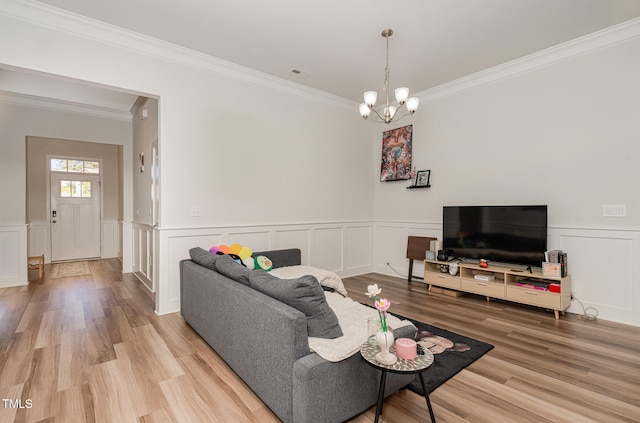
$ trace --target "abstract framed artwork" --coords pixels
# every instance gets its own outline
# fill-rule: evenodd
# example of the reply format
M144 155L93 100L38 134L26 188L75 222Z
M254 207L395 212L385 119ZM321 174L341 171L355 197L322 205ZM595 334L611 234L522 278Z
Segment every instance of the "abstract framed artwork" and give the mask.
M399 128L383 132L382 147L381 172L380 179L381 182L410 179L412 175L411 167L412 157L412 124Z

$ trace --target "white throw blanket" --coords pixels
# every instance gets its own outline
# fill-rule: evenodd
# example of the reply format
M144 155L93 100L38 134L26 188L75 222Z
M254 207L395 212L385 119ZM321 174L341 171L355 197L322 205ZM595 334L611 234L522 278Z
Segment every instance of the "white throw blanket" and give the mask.
M362 344L366 342L368 338L367 327L367 321L369 317L378 317L377 310L335 293L327 292L325 294L328 303L338 318L344 336L333 339L328 339L312 337L308 338L310 348L324 359L331 362L337 362L347 358L358 352ZM387 315L387 324L393 328L398 328L409 325L414 326L409 320L401 320L390 314Z
M340 277L336 273L309 266L299 265L279 268L269 271L272 275L282 279L292 279L307 275L313 275L324 286L332 288L337 292L325 292L326 301L336 315L343 333L342 337L331 339L312 337L308 338L310 349L326 360L332 362L337 362L347 358L359 352L360 348L368 339L367 321L369 317L379 317L376 309L364 305L349 298L346 290ZM394 329L406 326L416 327L409 321L400 319L388 313L387 324ZM363 293L367 288L363 287Z
M308 275L314 276L319 282L323 286L334 289L345 297L349 297L340 277L336 273L310 266L302 265L296 265L294 266L288 266L274 269L270 271L271 274L281 279L293 279Z

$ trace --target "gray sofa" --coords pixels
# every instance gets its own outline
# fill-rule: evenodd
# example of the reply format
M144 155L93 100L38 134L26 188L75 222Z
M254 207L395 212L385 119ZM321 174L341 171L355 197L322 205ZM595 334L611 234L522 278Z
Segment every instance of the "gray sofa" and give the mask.
M180 261L181 313L185 320L245 382L282 421L300 423L341 422L362 412L376 403L380 372L367 365L359 353L339 362L329 362L309 350L308 341L308 317L301 311L251 287L243 278L254 277L249 272L264 272L241 270L238 281L223 275L216 270L227 266L223 273L228 274L228 261L223 262L218 258L227 256L204 255L202 249L191 250L192 260ZM273 261L274 268L299 264L301 260L300 250L291 249L256 253L253 255L264 255ZM390 395L411 382L414 376L388 374L385 395Z

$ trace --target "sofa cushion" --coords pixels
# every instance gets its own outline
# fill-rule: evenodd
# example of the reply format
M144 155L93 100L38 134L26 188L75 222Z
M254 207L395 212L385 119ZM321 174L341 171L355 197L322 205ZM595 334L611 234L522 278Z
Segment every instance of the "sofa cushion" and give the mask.
M327 303L323 289L315 277L307 275L294 279L281 279L261 270L253 270L248 277L251 287L304 313L307 321L308 336L331 339L339 337L343 335L336 315Z
M249 276L253 271L235 261L230 255L219 255L215 262L215 269L221 274L233 280L248 286L250 285L249 280Z
M216 261L222 256L211 253L207 251L200 247L196 247L189 250L191 260L200 265L208 268L212 270L216 270L215 265Z

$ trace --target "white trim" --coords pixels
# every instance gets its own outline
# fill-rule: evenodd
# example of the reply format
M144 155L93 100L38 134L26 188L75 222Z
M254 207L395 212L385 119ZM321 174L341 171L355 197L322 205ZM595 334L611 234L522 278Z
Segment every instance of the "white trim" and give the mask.
M622 23L534 53L478 72L415 94L423 101L431 101L453 95L480 86L491 83L540 68L603 48L640 38L640 17Z
M0 92L0 103L30 107L40 109L54 109L77 114L96 117L119 120L130 122L132 118L131 113L82 103L83 104L45 97L36 96L19 93Z
M2 1L0 14L16 19L101 42L141 54L215 73L221 75L285 92L350 110L357 106L357 102L267 74L192 50L61 9L29 0L16 0L11 2ZM526 72L602 48L632 40L640 37L640 18L636 18L529 55L420 92L416 94L422 101L430 101Z
M16 0L10 2L2 1L0 14L16 19L100 42L140 54L165 60L239 80L270 88L323 103L351 110L358 106L356 102L331 94L261 72L186 48L77 14L44 4L29 0Z

